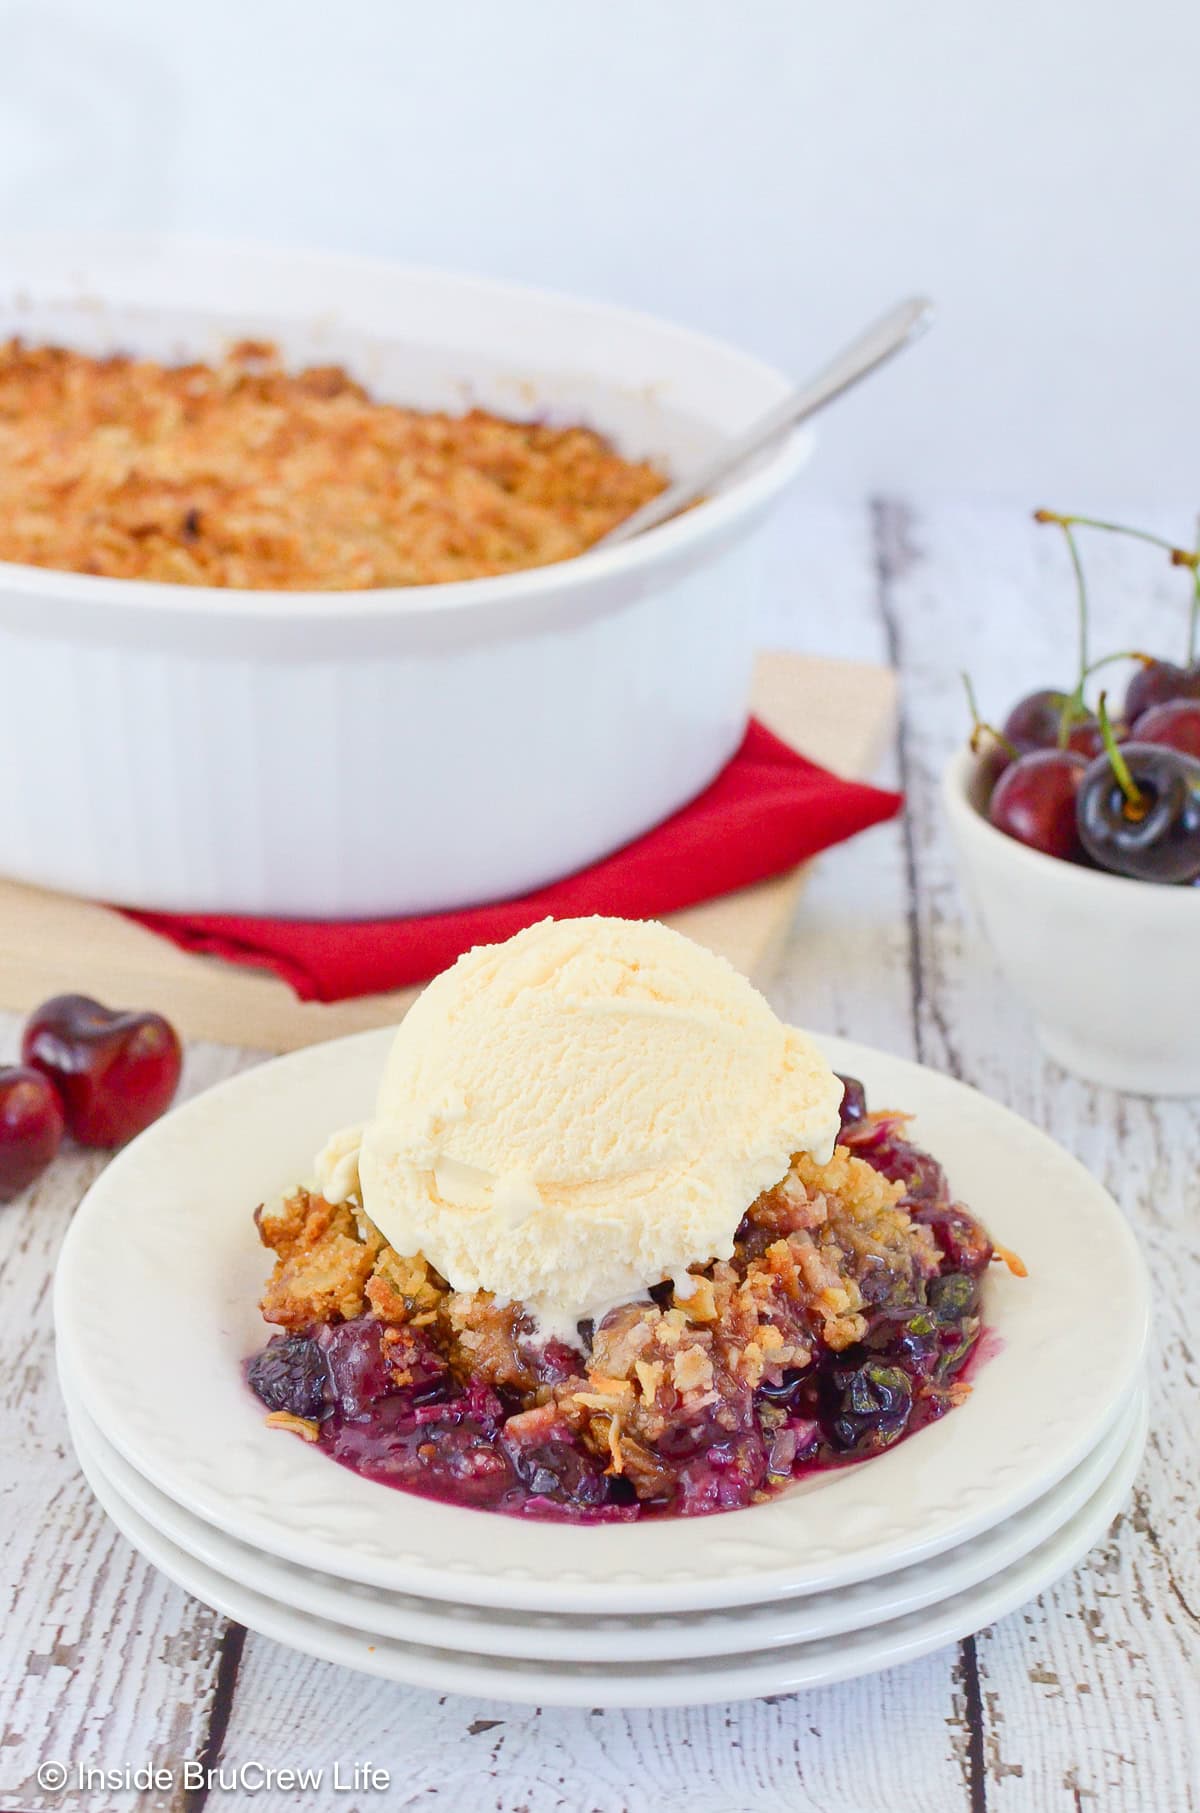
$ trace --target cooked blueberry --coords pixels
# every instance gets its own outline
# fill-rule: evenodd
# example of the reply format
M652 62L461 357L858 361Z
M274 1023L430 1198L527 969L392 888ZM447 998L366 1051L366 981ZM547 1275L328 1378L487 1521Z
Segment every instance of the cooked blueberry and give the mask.
M631 1481L623 1475L607 1477L608 1495L609 1503L620 1506L636 1505L637 1501L637 1493Z
M900 1366L911 1376L927 1377L934 1369L942 1351L936 1324L928 1310L921 1309L889 1318L870 1331L866 1342L873 1352Z
M962 1322L951 1324L943 1329L943 1346L937 1368L937 1377L940 1382L946 1382L953 1378L966 1362L979 1337L981 1324L973 1317Z
M938 1323L953 1323L972 1313L976 1307L979 1287L977 1279L966 1273L950 1272L930 1281L927 1293L930 1310Z
M889 1445L903 1433L912 1409L912 1381L904 1369L868 1361L857 1367L835 1367L830 1376L832 1407L831 1432L835 1445L845 1453L865 1447L877 1448Z
M840 1112L842 1129L864 1120L867 1110L866 1096L864 1086L858 1078L838 1074L843 1086L843 1095Z
M604 1503L609 1501L608 1482L595 1464L572 1442L554 1439L517 1453L515 1457L518 1469L530 1493L564 1503L584 1506Z
M246 1375L250 1387L269 1410L287 1412L306 1418L319 1418L327 1411L329 1398L329 1372L323 1351L316 1341L304 1334L275 1335L266 1347L248 1363Z

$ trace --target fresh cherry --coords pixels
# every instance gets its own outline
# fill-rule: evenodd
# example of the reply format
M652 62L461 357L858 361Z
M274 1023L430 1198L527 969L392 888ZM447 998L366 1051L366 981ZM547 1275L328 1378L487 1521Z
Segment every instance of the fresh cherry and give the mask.
M991 796L988 812L991 823L999 830L1043 854L1074 861L1084 860L1085 853L1079 837L1076 814L1076 793L1088 766L1083 756L1070 750L1040 749L1022 755L1003 772Z
M1064 713L1071 710L1072 696L1053 689L1041 689L1020 700L1011 710L1002 727L1001 737L1022 753L1038 749L1051 749L1059 746ZM1094 712L1076 707L1070 716L1070 725L1065 746L1090 759L1103 748L1103 741Z
M53 1084L37 1070L24 1066L0 1067L0 1202L7 1202L34 1181L50 1163L58 1149L64 1132L64 1112Z
M1019 700L1010 711L1001 728L1001 735L1020 751L1055 747L1058 742L1062 716L1071 696L1065 692L1053 689L1040 689Z
M1103 736L1098 722L1092 712L1087 712L1073 722L1068 734L1067 746L1072 752L1082 755L1088 762L1104 749Z
M1152 707L1181 699L1200 700L1200 665L1181 667L1169 661L1154 660L1139 668L1131 680L1125 697L1124 714L1126 722L1132 726Z
M171 1025L160 1015L150 1012L114 1012L83 995L62 995L44 1003L27 1022L22 1045L23 1059L51 1081L61 1097L69 1130L81 1144L105 1148L122 1145L155 1120L168 1107L178 1087L182 1057L180 1043Z
M1187 883L1200 875L1200 761L1171 748L1137 742L1121 746L1121 773L1106 753L1090 765L1079 791L1077 811L1080 837L1097 864L1127 877L1161 883Z
M1200 699L1173 699L1152 707L1144 712L1132 729L1133 740L1176 749L1185 754L1200 759Z

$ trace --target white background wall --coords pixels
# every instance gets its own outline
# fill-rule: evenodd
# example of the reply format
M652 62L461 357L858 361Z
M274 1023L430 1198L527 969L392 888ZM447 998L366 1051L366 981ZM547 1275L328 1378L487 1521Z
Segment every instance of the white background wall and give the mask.
M926 288L942 305L935 335L830 419L817 478L841 490L901 484L1071 505L1200 500L1200 7L1180 0L592 0L210 0L188 8L165 0L0 0L0 226L161 227L367 251L507 275L630 301L736 338L798 373L899 293Z

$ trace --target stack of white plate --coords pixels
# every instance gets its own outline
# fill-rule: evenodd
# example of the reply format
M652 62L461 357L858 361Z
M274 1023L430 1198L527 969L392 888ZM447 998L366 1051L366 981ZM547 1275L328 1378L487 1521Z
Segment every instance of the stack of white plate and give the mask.
M949 1078L836 1039L820 1040L835 1068L861 1076L872 1104L914 1111L914 1137L941 1158L959 1195L1029 1267L1024 1281L994 1265L985 1292L988 1332L966 1404L868 1463L810 1476L770 1503L714 1517L580 1528L441 1505L358 1478L303 1441L264 1426L262 1409L242 1381L242 1362L267 1336L255 1308L267 1267L250 1218L255 1205L305 1174L323 1134L368 1112L390 1035L373 1033L309 1050L238 1077L171 1115L112 1162L82 1206L63 1249L55 1290L60 1375L78 1455L96 1495L125 1536L169 1577L224 1614L302 1651L412 1685L542 1704L648 1706L740 1699L844 1679L914 1658L1009 1613L1077 1563L1104 1534L1128 1495L1145 1441L1144 1349L1149 1301L1140 1252L1118 1208L1093 1178L1041 1132Z

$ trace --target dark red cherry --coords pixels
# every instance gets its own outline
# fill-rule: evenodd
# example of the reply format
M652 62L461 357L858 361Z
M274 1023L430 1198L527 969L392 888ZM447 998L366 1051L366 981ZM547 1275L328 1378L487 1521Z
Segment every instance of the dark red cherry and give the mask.
M61 1103L53 1086L40 1072L25 1066L0 1067L0 1202L6 1202L23 1190L43 1172L57 1152L64 1132L64 1117Z
M1054 689L1041 689L1022 698L1010 711L1001 728L1002 737L1022 752L1038 748L1051 748L1057 746L1063 713L1070 699L1069 693Z
M1064 712L1071 703L1071 696L1055 689L1042 689L1023 698L1010 712L1000 734L1021 753L1039 749L1051 749L1059 746ZM1072 717L1066 746L1090 760L1103 748L1103 740L1095 714L1085 709Z
M1003 772L992 794L988 814L993 826L1041 853L1067 860L1080 861L1086 859L1076 823L1076 793L1088 765L1083 756L1070 750L1040 749L1024 754Z
M1168 884L1189 882L1200 875L1200 762L1173 748L1135 742L1123 745L1120 754L1137 797L1132 800L1121 785L1107 753L1089 766L1078 794L1078 824L1083 843L1096 862L1107 869L1134 879Z
M1169 661L1155 660L1141 667L1131 679L1125 698L1124 719L1131 727L1151 707L1179 699L1200 699L1200 666L1180 667Z
M160 1015L151 1012L111 1011L87 996L65 994L42 1004L27 1022L21 1049L25 1062L43 1073L54 1085L62 1099L69 1131L83 1145L107 1148L123 1145L157 1118L168 1107L178 1087L182 1057L180 1043L171 1025Z
M1088 762L1104 749L1103 735L1098 721L1093 713L1089 712L1074 721L1069 732L1067 746L1070 750L1083 756Z
M1151 707L1141 715L1131 732L1133 739L1139 743L1147 743L1176 749L1185 754L1200 759L1200 699L1174 699Z

